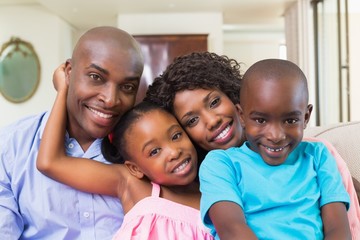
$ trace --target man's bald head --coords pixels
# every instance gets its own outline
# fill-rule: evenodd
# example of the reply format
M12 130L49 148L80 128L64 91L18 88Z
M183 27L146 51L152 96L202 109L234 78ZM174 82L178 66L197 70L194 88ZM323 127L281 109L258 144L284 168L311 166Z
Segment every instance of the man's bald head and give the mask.
M102 26L100 27L96 27L89 30L82 35L78 41L75 47L73 52L72 59L73 64L79 56L88 50L93 50L90 48L96 47L100 47L115 48L123 50L121 51L131 52L133 57L143 65L143 58L140 47L137 41L127 32L115 27L107 26Z

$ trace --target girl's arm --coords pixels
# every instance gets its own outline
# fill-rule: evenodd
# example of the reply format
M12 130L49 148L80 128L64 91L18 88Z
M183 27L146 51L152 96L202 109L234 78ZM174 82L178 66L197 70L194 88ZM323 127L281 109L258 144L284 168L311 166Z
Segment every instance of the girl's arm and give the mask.
M83 158L77 158L66 156L64 146L64 140L67 116L66 107L67 86L65 82L65 72L63 63L54 73L54 84L57 91L57 96L44 131L41 142L37 160L37 169L49 177L82 191L93 193L115 196L122 196L119 192L125 188L124 184L128 175L128 171L123 165L113 164L106 164Z
M335 239L333 240L340 239L347 239L351 240L352 239L347 216L345 204L341 202L335 202L324 205L321 209L321 214L323 223L324 233L324 239L326 240Z

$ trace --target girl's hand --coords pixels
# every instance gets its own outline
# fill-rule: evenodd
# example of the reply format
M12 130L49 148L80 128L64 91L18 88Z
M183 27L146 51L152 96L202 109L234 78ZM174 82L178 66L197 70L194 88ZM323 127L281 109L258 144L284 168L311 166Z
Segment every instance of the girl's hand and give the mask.
M66 82L65 67L65 63L63 63L54 71L53 78L53 84L55 89L59 92L62 90L68 91L67 90L68 86Z

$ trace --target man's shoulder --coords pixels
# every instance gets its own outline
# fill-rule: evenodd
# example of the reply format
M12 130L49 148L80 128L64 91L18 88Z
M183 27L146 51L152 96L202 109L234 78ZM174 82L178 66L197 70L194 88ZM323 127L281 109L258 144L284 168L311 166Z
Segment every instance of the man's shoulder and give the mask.
M42 112L42 113L34 115L30 115L22 118L0 129L0 141L21 135L29 135L29 134L37 132L42 125L43 120L46 115L47 112Z

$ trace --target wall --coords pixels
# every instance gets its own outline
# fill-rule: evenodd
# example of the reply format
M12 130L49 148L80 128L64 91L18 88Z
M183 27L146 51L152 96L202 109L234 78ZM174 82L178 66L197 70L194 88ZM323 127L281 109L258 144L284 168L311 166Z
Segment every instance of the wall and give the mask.
M350 34L349 49L350 47L349 54L350 76L351 81L350 82L350 96L351 102L350 106L351 112L351 120L360 120L360 108L358 104L360 101L360 96L359 92L360 88L360 66L359 68L360 62L360 34L359 30L360 14L360 2L358 2L357 12L351 12L349 19L349 30ZM350 9L354 9L351 4L349 6Z
M222 54L223 52L223 36L222 27L223 23L222 18L222 13L172 13L170 14L166 13L158 14L122 14L118 16L118 27L130 33L135 35L158 34L208 34L208 50Z
M242 74L253 64L258 61L262 59L269 58L280 58L280 46L285 44L285 37L284 30L283 26L276 27L272 26L261 25L259 26L244 26L233 29L224 29L224 54L231 58L233 58L242 63Z
M6 7L0 7L0 45L10 40L13 35L31 43L38 55L41 66L41 79L36 92L30 99L22 103L12 103L8 101L0 94L0 128L24 116L31 114L36 114L44 110L50 109L56 93L52 84L52 74L56 67L67 58L71 57L72 41L72 29L68 24L58 17L51 14L40 7L35 5L30 6Z

